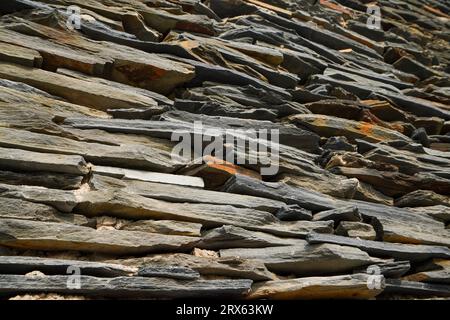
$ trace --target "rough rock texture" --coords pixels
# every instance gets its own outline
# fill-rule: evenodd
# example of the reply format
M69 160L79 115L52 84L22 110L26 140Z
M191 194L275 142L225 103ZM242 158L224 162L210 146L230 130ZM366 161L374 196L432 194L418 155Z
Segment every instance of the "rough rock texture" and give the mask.
M376 240L376 232L372 225L358 222L346 221L342 221L336 229L336 234L350 237L354 238L358 238L368 240Z
M367 299L372 298L379 294L383 289L371 290L367 287L368 275L362 274L328 277L316 277L287 280L270 281L256 284L252 287L252 291L249 297L251 299L258 299L262 298L267 299L342 299Z
M0 6L0 296L5 299L192 298L226 297L248 299L303 299L419 297L450 296L450 268L450 8L447 0L370 1L366 0L168 0L148 1L126 0L2 0ZM79 270L83 287L74 291L67 287L71 271ZM69 5L80 6L81 17L69 16L66 10ZM374 5L380 7L381 17L369 15Z
M137 268L123 266L118 264L111 264L95 262L57 259L20 256L2 256L0 259L0 269L2 274L26 274L33 271L40 271L46 274L56 274L66 273L68 267L71 266L80 268L82 274L94 276L107 277L112 277L130 275L137 273Z
M3 294L20 294L26 292L36 293L35 292L70 294L80 294L88 296L99 296L121 298L129 297L138 298L177 298L184 297L197 298L207 295L219 295L223 297L234 298L243 297L249 293L252 280L197 280L191 281L170 279L159 277L124 277L102 278L87 276L81 276L81 282L84 284L79 289L66 287L70 276L52 275L41 277L29 277L22 275L2 275L0 278L0 292Z

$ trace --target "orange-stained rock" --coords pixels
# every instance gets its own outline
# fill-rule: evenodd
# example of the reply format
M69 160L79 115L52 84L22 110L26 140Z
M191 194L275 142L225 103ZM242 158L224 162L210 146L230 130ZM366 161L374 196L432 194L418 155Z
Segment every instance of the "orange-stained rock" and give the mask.
M259 173L231 163L226 161L222 160L209 156L204 156L204 163L197 165L194 164L185 168L181 172L186 175L196 176L204 179L205 185L209 188L214 188L222 186L231 176L238 175L242 175L254 178L259 180L263 179Z

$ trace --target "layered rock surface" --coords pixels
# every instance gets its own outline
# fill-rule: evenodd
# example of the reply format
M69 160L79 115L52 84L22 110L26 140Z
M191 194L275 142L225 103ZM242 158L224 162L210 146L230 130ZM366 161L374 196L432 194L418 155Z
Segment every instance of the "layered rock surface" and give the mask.
M419 298L450 297L450 58L449 51L450 9L446 0L361 1L325 0L172 0L150 1L126 0L2 0L0 7L0 297L6 299L28 294L84 296L90 299L115 298L158 299L220 297L250 299L383 299L401 296ZM78 274L82 287L72 288L67 285ZM80 16L66 10L69 6L79 6ZM374 4L380 8L381 17L371 16ZM187 147L180 153L180 142L188 141Z

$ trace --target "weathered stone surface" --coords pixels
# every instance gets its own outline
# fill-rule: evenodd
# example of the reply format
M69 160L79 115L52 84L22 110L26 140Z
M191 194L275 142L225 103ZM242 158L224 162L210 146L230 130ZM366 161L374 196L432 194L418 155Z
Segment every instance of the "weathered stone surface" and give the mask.
M445 178L445 174L439 173L443 171L445 172L449 165L448 155L445 153L423 147L417 144L413 144L402 141L391 141L386 143L374 144L358 140L358 147L364 149L364 143L368 149L364 155L367 160L382 162L395 166L402 173L411 175L414 174L433 172L440 175ZM442 191L445 193L445 186Z
M17 148L37 152L41 152L59 154L80 155L86 160L95 164L117 166L122 166L127 168L157 170L164 172L172 172L182 165L172 163L169 152L154 147L148 146L143 150L141 150L142 145L136 143L113 145L92 142L76 141L71 139L50 135L39 134L22 130L0 128L0 146L8 148Z
M76 47L67 46L64 42L56 43L44 38L35 36L37 34L26 34L2 28L0 35L0 40L11 45L24 47L37 52L42 56L42 64L51 67L62 67L73 68L82 72L95 75L99 75L103 73L107 63L112 61L107 57L100 57ZM27 22L34 27L44 33L51 37L60 36L65 34L52 29L49 29L42 25L30 22ZM19 63L27 67L38 67L33 65ZM26 28L24 20L21 20L22 24L21 26ZM19 61L10 61L6 60L6 62L15 63ZM44 35L38 33L38 35Z
M411 265L409 261L394 261L392 262L388 262L382 263L375 265L370 266L366 268L358 269L353 272L358 273L366 273L373 274L373 270L379 270L380 274L387 278L400 278L411 269Z
M440 205L435 205L437 206L418 207L409 209L415 212L417 212L424 213L436 219L445 223L449 223L450 221L450 211L448 206Z
M93 172L97 174L120 178L121 179L129 179L170 184L187 186L200 188L204 188L204 181L200 178L194 177L190 177L178 175L164 174L156 172L148 172L136 170L126 169L114 167L94 166L92 169Z
M120 255L146 253L171 250L187 251L192 248L198 239L191 237L164 235L147 233L135 231L122 231L96 230L89 228L60 223L46 222L40 222L12 219L0 219L0 244L9 247L21 249L50 250L76 250L90 252L100 252Z
M134 258L116 261L116 260L110 262L114 263L118 263L134 267L144 267L148 266L167 267L183 267L195 270L205 277L225 277L245 279L251 279L255 281L272 280L276 278L273 274L269 272L262 262L251 260L241 259L233 257L229 258L225 257L221 258L210 258L178 253L180 254L170 254L158 255L141 258Z
M3 0L0 10L0 255L20 258L25 255L51 258L59 276L53 282L37 269L26 277L45 277L32 283L19 277L4 282L14 299L73 299L73 294L61 287L68 278L55 259L70 259L79 264L103 262L131 266L137 271L111 279L87 277L88 291L75 292L77 298L154 298L213 297L253 298L249 281L270 281L253 285L258 298L372 298L383 290L381 298L429 297L445 295L448 275L450 168L449 11L443 0L424 3L416 0L378 1L382 12L382 29L369 28L369 0L305 1L281 0L157 0L147 1L125 0ZM387 289L369 291L364 279L376 273L401 281ZM79 28L71 28L69 4L81 8ZM323 239L310 245L305 238ZM93 270L113 270L97 265ZM296 276L320 276L313 278L292 278Z
M83 182L84 176L75 175L67 174L63 174L48 172L22 172L4 171L0 171L0 180L2 183L14 185L19 185L40 186L52 189L72 190L80 188Z
M260 173L245 168L210 156L207 156L202 158L204 163L200 164L193 162L187 164L184 168L179 171L182 174L190 176L194 176L202 178L205 184L208 189L217 189L221 187L233 176L238 174L240 175L249 176L259 180L262 180Z
M380 171L375 169L359 168L338 167L334 167L331 171L336 174L344 175L350 178L357 178L357 179L373 186L388 196L398 197L403 195L418 188L430 188L439 191L447 188L447 182L446 180L432 174L422 174L408 175L397 172L387 171Z
M434 259L432 264L436 265L437 269L433 268L430 270L425 269L425 270L405 276L403 279L409 281L415 281L420 282L433 283L450 284L450 260L444 260Z
M337 117L352 120L369 120L369 115L365 107L365 105L357 101L349 100L329 99L331 100L324 100L305 104L305 107L313 113L318 114Z
M172 14L163 10L153 9L147 8L146 10L140 12L146 24L155 29L163 33L166 33L171 30L174 29L190 31L196 33L201 33L209 35L213 35L215 34L213 26L213 22L209 18L205 16L195 15L189 15L185 14L179 15Z
M418 282L393 279L386 279L386 286L384 292L387 294L397 294L421 296L427 296L450 297L450 285L432 284Z
M60 119L69 116L76 116L85 115L97 117L109 117L105 112L75 104L69 103L48 94L43 94L42 91L21 83L4 80L0 97L0 123L2 127L34 131L34 132L54 135L56 134L65 137L77 139L75 135L57 124Z
M444 120L440 118L436 117L425 118L423 117L417 117L413 124L417 128L424 128L427 134L430 135L439 135L441 131L444 124Z
M343 150L352 152L356 151L356 149L353 145L349 144L346 138L344 137L329 137L327 141L323 146L324 149L339 150Z
M294 29L301 36L312 42L316 42L324 46L327 46L337 50L350 48L360 53L365 53L367 56L376 57L379 55L375 51L365 46L361 45L355 41L348 38L327 30L319 28L314 24L308 24L298 21L292 21L264 11L260 11L259 14L273 23L276 23L284 27Z
M351 81L338 80L328 76L318 75L314 75L313 78L314 82L329 84L335 86L339 86L350 91L351 92L356 94L360 99L367 99L370 97L377 98L387 98L391 100L401 109L418 116L435 116L440 117L446 120L450 118L448 112L438 106L427 104L427 100L400 95L396 92L389 91L382 88L373 88L373 83L362 85L357 82ZM376 93L372 92L375 89Z
M197 247L213 250L232 248L260 248L276 246L286 246L293 245L299 242L297 239L285 238L281 238L261 232L249 231L242 228L231 226L224 226L206 232L203 234L202 239L197 245Z
M296 115L288 117L290 121L300 127L305 127L318 134L325 137L338 136L344 136L351 141L360 138L372 142L376 142L390 140L404 140L408 142L409 138L403 135L398 132L365 122L358 122L350 120L346 120L339 118L330 116L318 115Z
M370 204L360 201L352 201L357 205L362 216L375 219L376 223L382 231L382 237L383 241L410 244L425 244L450 246L450 240L448 234L448 230L444 229L443 223L435 220L427 215L414 212L406 209L398 208L377 204ZM414 224L410 223L414 220Z
M26 274L33 271L40 271L47 275L62 275L67 273L69 267L78 268L80 269L81 274L90 276L109 277L125 276L134 274L138 271L137 268L129 267L117 264L70 260L34 257L28 256L0 256L0 272L3 274Z
M330 197L324 197L324 195L301 188L297 188L291 187L283 183L272 183L260 181L239 175L231 178L224 187L224 191L234 193L263 197L271 199L283 201L289 204L297 204L303 208L314 211L321 211L337 207L336 206L336 201Z
M147 27L143 18L140 14L136 13L129 12L129 13L122 15L122 23L124 28L126 32L134 34L139 40L148 41L156 41L162 36L158 32Z
M440 195L432 191L426 190L418 190L407 194L400 198L395 200L395 205L399 207L417 207L436 206L440 205L450 207L450 197Z
M192 88L186 89L178 93L174 105L176 109L197 114L232 117L244 119L267 120L273 121L277 118L298 113L309 113L308 109L293 101L288 101L278 94L267 91L252 85L237 86L220 84L208 82L203 82L202 87Z
M279 273L284 273L300 275L304 276L309 275L321 275L341 273L349 271L355 268L375 263L377 259L372 258L366 253L358 249L345 246L340 246L332 244L310 245L305 242L298 242L300 243L292 246L261 248L248 249L250 248L228 249L220 250L221 257L238 257L248 259L255 259L263 262L269 270Z
M336 225L343 221L360 221L362 220L361 216L358 211L358 206L349 206L347 207L343 207L341 208L324 211L317 213L313 216L313 221L322 221L333 220Z
M251 85L257 88L272 92L281 96L288 101L291 100L291 94L286 90L274 85L270 84L255 77L252 77L243 72L237 71L216 65L200 62L194 60L172 57L180 62L191 65L195 67L195 76L190 83L190 85L196 85L207 81L235 85L240 86Z
M175 87L192 79L194 75L193 68L189 65L177 62L159 55L145 52L145 44L128 39L124 39L121 35L112 35L115 31L110 28L106 33L103 29L108 28L96 22L92 23L83 21L82 30L97 40L112 40L119 43L107 42L95 42L80 36L76 33L68 34L42 24L24 20L20 20L20 24L10 27L11 31L4 29L0 34L0 40L8 43L22 46L39 51L50 69L66 68L96 76L107 76L111 79L118 82L132 85L161 93L171 92ZM52 19L59 20L65 25L67 17L56 14L50 13ZM122 43L132 45L128 46L122 45ZM144 49L143 51L134 48Z
M62 68L58 68L57 73L61 74L77 79L90 82L99 83L110 87L119 89L121 91L131 91L146 97L154 100L161 106L171 106L174 104L173 101L162 94L156 92L126 84L92 76L79 72L72 70ZM159 113L159 110L167 110L164 108L156 109L152 106L148 106L148 108L144 109L136 109L148 113L152 116ZM119 109L108 109L108 112L116 110L119 111L124 109L121 108Z
M110 191L83 191L75 193L70 191L55 190L38 187L19 187L7 185L0 185L1 196L48 204L64 212L70 212L74 210L89 216L109 215L129 219L170 219L198 223L208 227L215 227L228 224L246 228L252 230L266 232L284 236L303 237L311 231L328 233L332 231L331 223L326 221L322 222L300 221L286 222L280 221L269 212L245 208L240 208L227 205L217 205L197 203L172 203L148 198L118 190Z
M120 91L116 88L112 89L102 84L95 85L91 82L84 81L38 69L33 69L15 65L2 63L0 66L0 76L9 80L23 82L55 95L59 95L72 102L105 111L105 110L115 108L147 108L152 105L157 107L156 101L146 97L130 92L124 90Z
M383 291L384 284L384 280L381 288L377 290L371 290L367 288L368 275L360 274L351 275L328 277L318 277L271 281L254 284L248 298L252 299L307 299L368 299L373 298Z
M36 203L47 204L64 213L71 213L77 202L74 191L52 189L48 189L43 187L31 186L21 186L4 184L0 184L0 188L1 196L7 198L12 198Z
M175 131L192 135L201 133L205 136L212 137L224 135L227 133L234 136L238 136L238 132L234 133L226 130L227 129L246 131L250 129L255 130L267 130L269 135L271 130L279 130L280 139L285 145L297 147L302 150L316 152L319 150L318 142L320 138L313 133L288 125L282 125L266 121L261 121L224 117L198 116L180 111L176 112L168 112L161 116L160 121L123 120L115 119L70 118L65 120L65 124L81 129L98 129L105 130L109 132L118 132L132 134L143 134L159 138L170 139L174 130ZM194 128L195 121L200 121L203 123L202 128Z
M145 267L139 269L137 275L143 277L158 277L175 279L184 280L195 280L200 278L200 274L196 271L189 268L181 267Z
M0 148L0 164L2 168L7 170L30 171L43 171L56 172L80 175L84 175L88 173L89 169L88 165L83 158L79 156L47 154L15 149L9 148Z
M219 295L223 297L236 298L246 295L250 290L252 280L205 280L187 281L162 278L130 277L99 278L82 275L80 280L84 285L79 289L71 289L66 286L70 276L58 276L30 277L19 275L0 275L0 294L5 295L13 295L22 293L47 292L52 292L66 294L80 294L90 296L102 296L112 298L128 297L141 298L171 298L188 297L193 298L211 295Z
M392 197L387 196L374 188L373 186L367 183L360 181L358 182L357 188L354 195L354 199L359 200L382 204L390 206L392 206L394 201Z
M358 180L353 178L348 179L345 177L336 175L328 171L322 170L313 165L310 171L306 169L304 170L298 169L294 171L295 175L289 174L279 174L280 179L278 183L285 183L291 186L305 189L325 194L333 197L345 199L351 199L355 196L358 186ZM280 169L284 171L281 167Z
M450 254L450 250L446 247L419 245L399 244L357 239L334 235L322 235L313 233L307 236L307 241L312 244L323 243L331 243L341 245L356 247L371 254L371 255L383 257L390 257L398 259L415 260L424 260L432 258L448 258Z
M14 63L30 67L38 67L38 68L42 66L43 59L39 52L35 50L25 48L5 43L0 43L1 52L0 56L0 60L7 62Z
M215 251L203 249L198 248L194 248L194 250L190 253L193 255L198 257L213 258L219 258L219 254Z
M372 225L359 222L349 221L341 221L336 229L336 234L338 235L347 236L353 238L358 238L366 240L376 240L376 233Z
M18 199L3 197L0 197L0 219L15 219L46 222L57 222L69 224L73 224L83 226L90 226L94 223L84 216L75 214L65 213L61 213L52 207L42 204L25 201Z
M414 119L411 115L397 108L393 105L387 101L381 100L362 100L365 106L369 107L370 112L381 120L390 122L395 121L409 122Z
M249 68L253 69L255 73L260 75L261 80L266 80L271 85L284 88L295 88L296 84L298 83L299 79L296 75L288 73L280 69L275 71L269 66L276 66L283 60L283 55L277 50L266 47L261 47L256 45L243 43L236 43L224 40L220 41L209 38L197 37L193 35L189 35L182 33L183 41L177 40L175 42L184 48L189 48L189 52L196 57L198 52L203 55L205 51L211 53L211 55L218 55L227 62L228 66L232 67L238 64L242 67L233 69ZM209 48L214 47L214 52ZM171 43L175 43L174 42L171 38ZM177 39L181 37L177 35Z
M180 221L162 220L140 220L135 222L127 223L119 229L123 230L134 231L165 234L170 235L193 236L198 237L202 234L200 232L202 225L197 223L184 222Z
M91 180L91 186L97 190L102 190L113 187L121 187L126 191L130 193L140 195L149 198L178 203L199 203L219 205L230 205L235 207L259 210L273 213L286 205L283 202L257 197L233 194L222 192L213 191L161 183L145 182L130 180L122 181L114 179L94 176Z
M300 238L312 231L329 233L331 230L331 226L329 222L316 222L304 221L286 222L280 221L269 212L245 208L240 208L229 205L219 205L196 203L171 203L164 201L152 199L119 191L113 192L109 192L95 191L84 194L75 210L89 216L110 215L123 218L134 219L168 219L199 223L208 228L221 226L226 224L245 228L256 231L262 231L277 235L295 237Z
M306 220L310 220L312 219L312 215L310 211L302 208L299 206L295 204L290 204L292 205L287 205L281 208L280 209L276 214L277 218L283 221L291 221Z
M412 59L408 57L403 57L393 64L396 68L402 71L409 73L411 73L417 76L422 80L423 80L430 77L436 75L440 75L437 72Z

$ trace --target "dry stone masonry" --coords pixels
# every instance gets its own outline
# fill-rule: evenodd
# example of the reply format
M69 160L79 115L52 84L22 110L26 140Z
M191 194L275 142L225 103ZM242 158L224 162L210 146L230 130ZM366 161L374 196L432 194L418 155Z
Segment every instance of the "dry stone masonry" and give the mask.
M119 299L226 298L249 299L357 299L450 298L450 6L448 0L146 0L0 0L0 299ZM174 156L181 143L174 136L188 140L188 155ZM264 159L265 150L273 156Z

